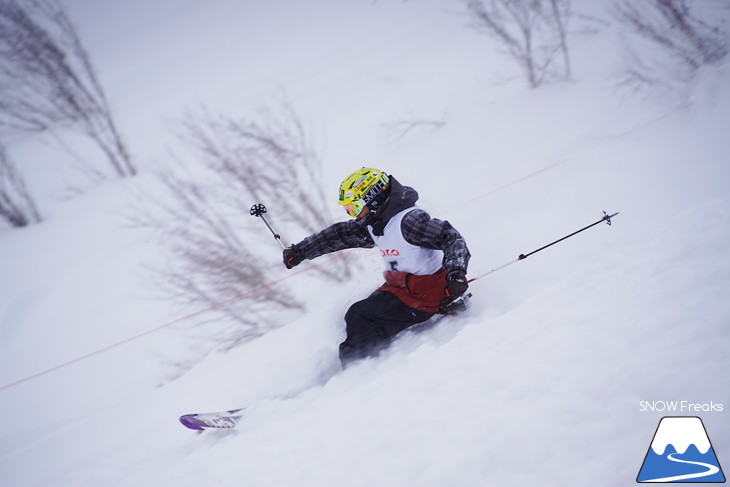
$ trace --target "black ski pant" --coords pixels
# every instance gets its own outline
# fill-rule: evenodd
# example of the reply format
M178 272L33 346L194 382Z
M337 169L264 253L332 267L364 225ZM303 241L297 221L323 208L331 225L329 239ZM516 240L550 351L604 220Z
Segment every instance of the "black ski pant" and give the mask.
M396 335L411 326L429 319L435 313L416 310L406 305L394 295L386 291L377 290L364 300L355 303L350 307L345 316L347 337L339 346L339 355L343 368L354 361L366 357L375 355L387 346Z

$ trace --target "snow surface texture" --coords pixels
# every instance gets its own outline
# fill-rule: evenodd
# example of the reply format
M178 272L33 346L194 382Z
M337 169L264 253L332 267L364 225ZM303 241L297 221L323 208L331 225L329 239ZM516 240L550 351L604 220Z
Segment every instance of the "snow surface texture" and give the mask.
M722 466L730 465L729 413L730 179L730 83L726 65L700 73L685 108L620 98L607 79L619 68L618 32L609 28L577 38L572 51L575 81L530 91L519 78L498 83L519 73L488 39L464 28L464 19L439 2L308 2L305 11L220 0L200 6L171 2L73 2L72 11L143 170L136 179L108 183L71 200L46 196L42 203L48 220L34 228L0 232L0 388L72 360L71 364L0 390L0 484L4 486L444 486L571 486L632 484L663 412L640 412L640 401L682 400L725 405L723 412L687 412L701 416ZM401 337L386 353L325 381L336 367L345 309L379 283L381 269L370 251L354 252L362 274L351 282L324 282L304 271L288 282L310 304L306 315L227 354L212 354L181 378L168 382L169 363L186 361L195 320L160 327L186 314L150 298L141 264L162 257L145 231L126 228L122 212L148 183L144 162L160 161L170 140L165 121L199 102L241 114L283 87L324 145L324 184L333 198L333 221L342 217L334 201L338 180L360 164L379 166L420 191L420 204L464 233L473 255L470 274L477 275L599 219L603 210L621 212L611 227L599 226L471 285L475 304L465 315ZM250 406L238 429L196 434L177 423L179 414ZM413 116L443 120L442 129L414 131L396 142L383 134L382 124ZM73 176L43 171L39 165L31 184L50 195ZM279 261L279 248L273 241L259 250L263 260ZM26 140L13 149L17 157L44 152ZM289 275L282 265L271 280Z

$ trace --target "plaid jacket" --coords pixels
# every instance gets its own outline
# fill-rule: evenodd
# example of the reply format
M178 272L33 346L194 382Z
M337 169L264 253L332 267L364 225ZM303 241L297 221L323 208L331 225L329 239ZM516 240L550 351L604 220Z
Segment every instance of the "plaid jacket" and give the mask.
M405 240L414 245L426 248L444 251L443 266L448 274L457 273L466 273L470 255L464 239L457 230L453 228L448 221L431 218L426 211L415 208L404 216L401 222L401 231ZM349 248L374 248L375 244L364 222L348 221L336 223L325 229L307 237L292 247L307 259L313 259L322 255Z

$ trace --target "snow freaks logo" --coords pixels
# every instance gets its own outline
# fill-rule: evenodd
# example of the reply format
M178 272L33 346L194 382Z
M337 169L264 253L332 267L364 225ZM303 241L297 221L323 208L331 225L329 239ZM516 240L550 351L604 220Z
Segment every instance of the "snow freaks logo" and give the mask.
M721 403L709 402L711 403L693 403L685 400L679 401L674 400L672 401L640 401L639 406L640 412L653 412L684 413L717 412L722 412L725 406Z
M707 483L722 483L726 480L715 453L703 423L699 417L674 417L668 416L661 419L648 450L636 481L640 483L698 482Z

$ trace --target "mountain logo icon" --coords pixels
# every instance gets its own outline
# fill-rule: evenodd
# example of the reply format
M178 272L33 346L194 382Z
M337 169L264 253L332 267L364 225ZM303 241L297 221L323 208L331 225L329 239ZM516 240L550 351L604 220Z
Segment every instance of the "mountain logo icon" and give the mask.
M699 417L663 417L660 421L648 450L637 478L637 483L666 483L675 482L688 483L692 482L711 483L724 483L726 479L722 470L703 423Z

